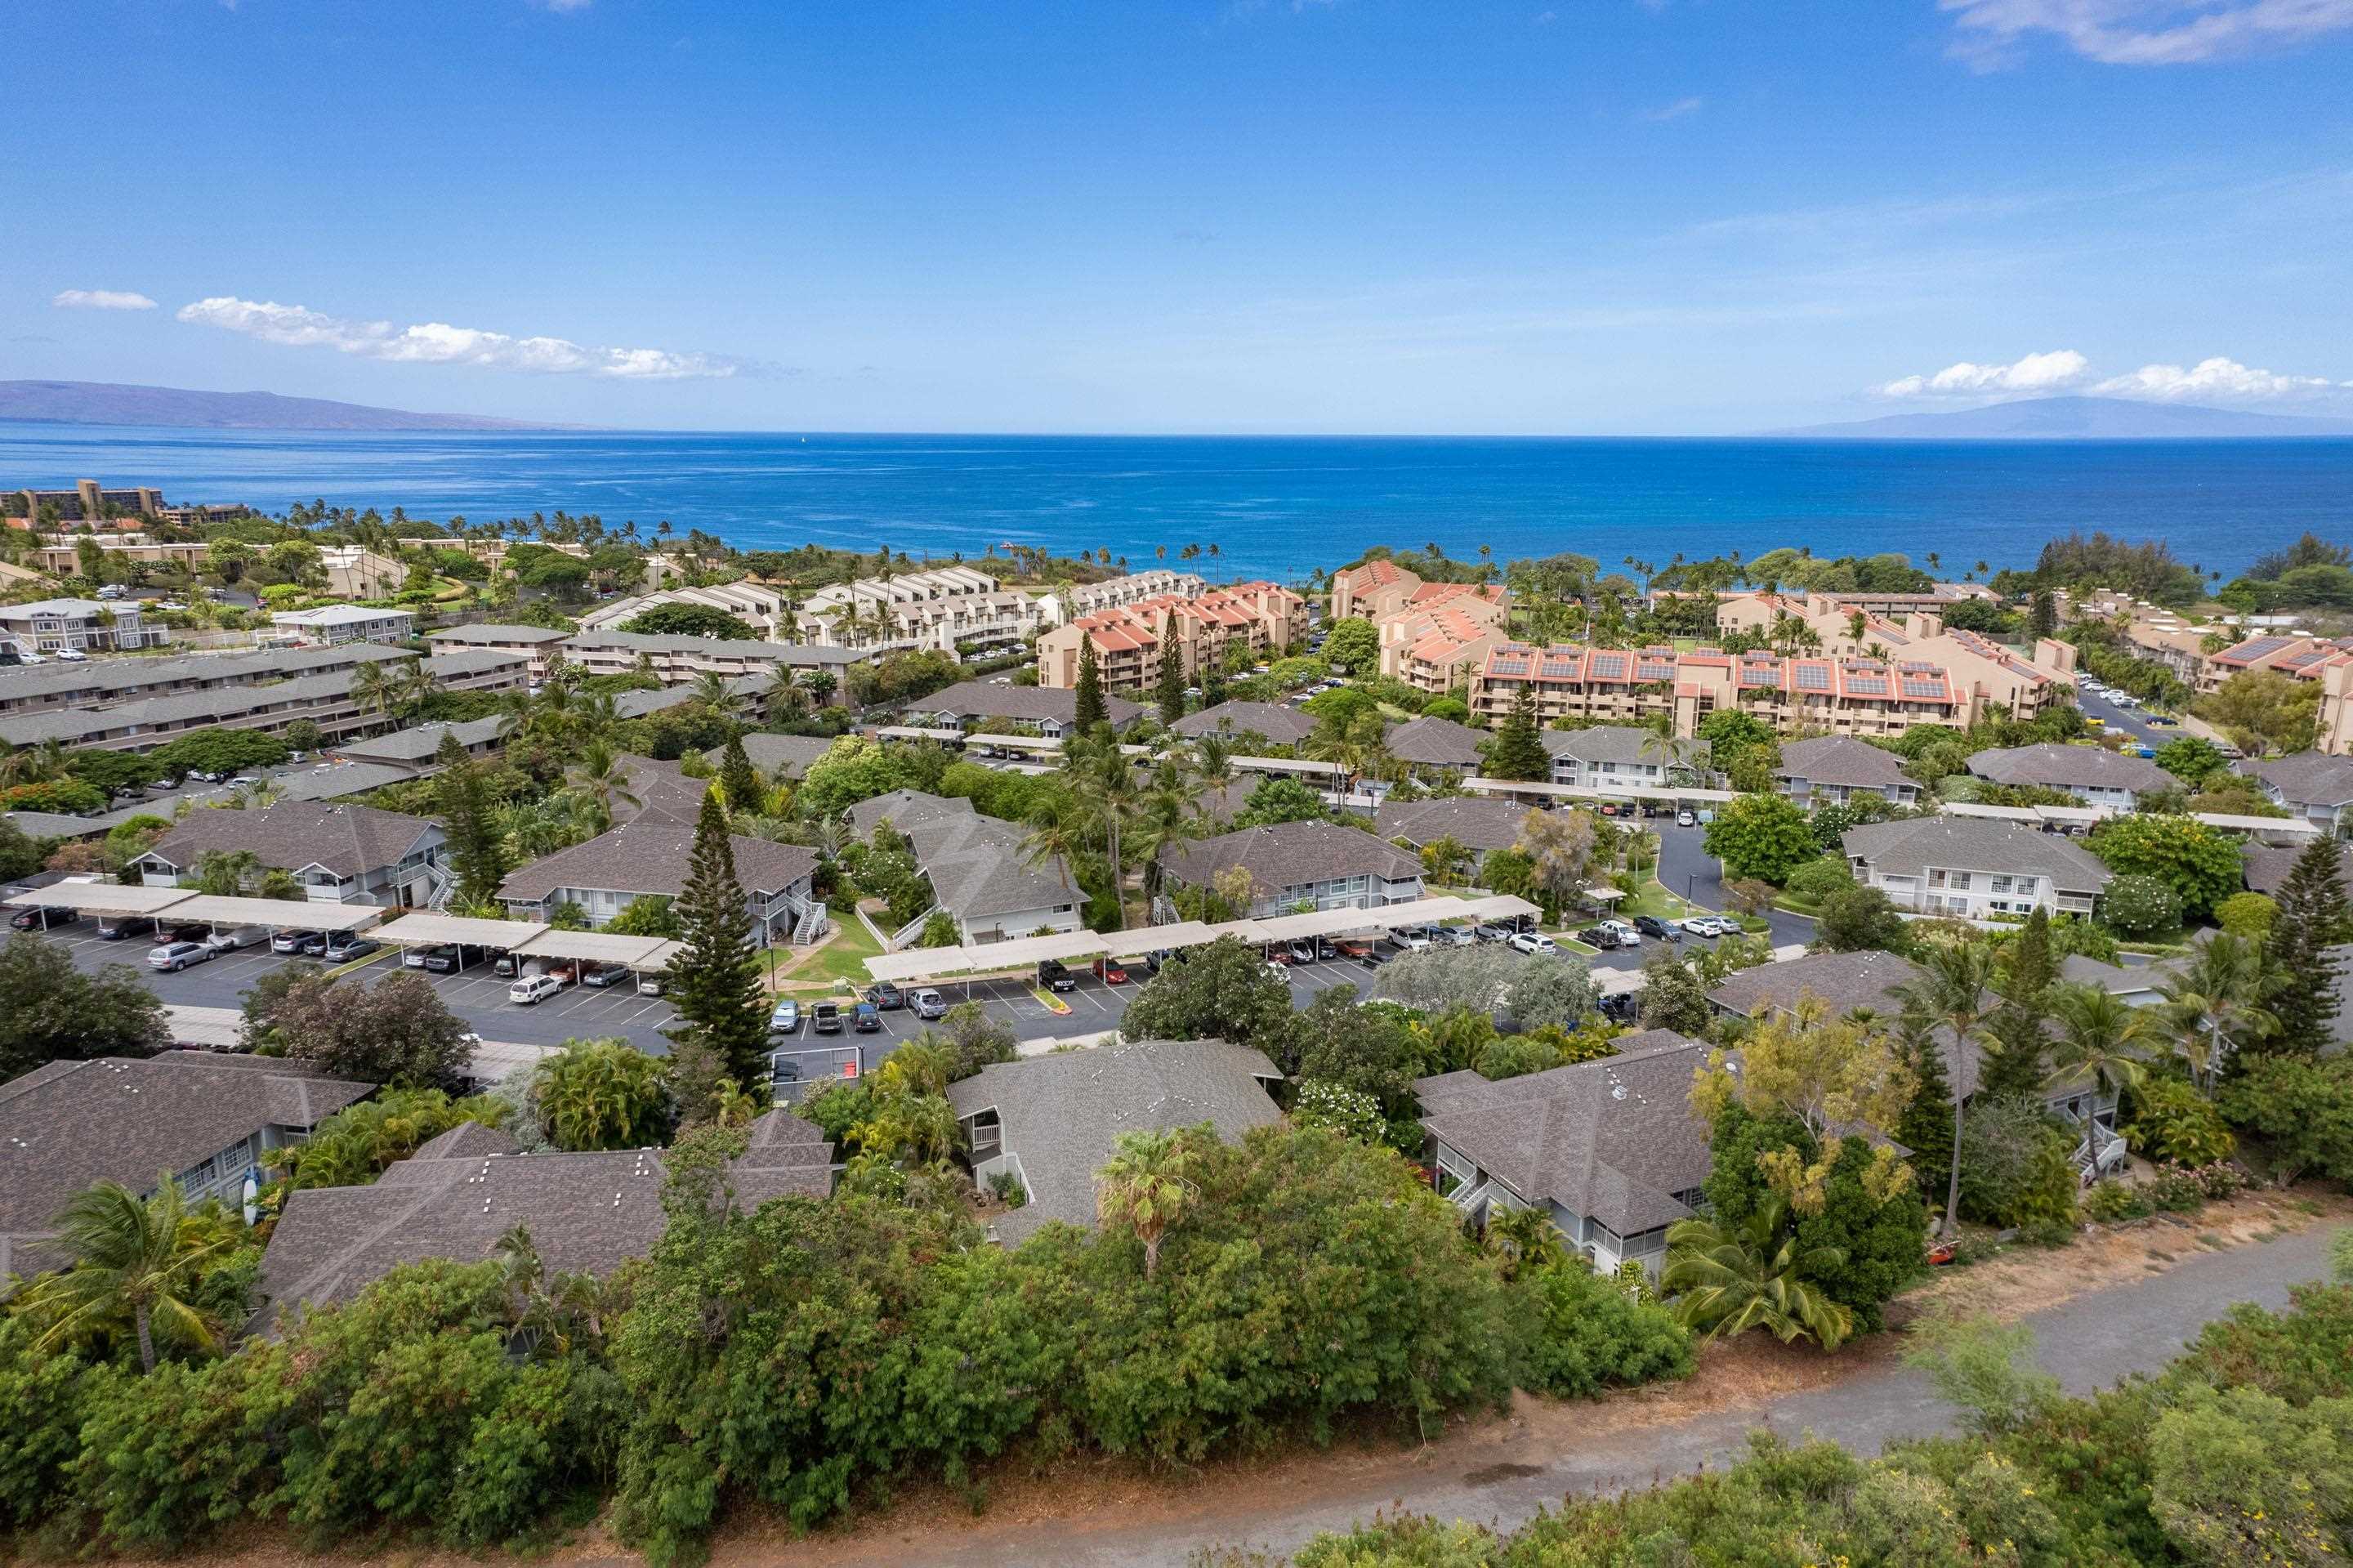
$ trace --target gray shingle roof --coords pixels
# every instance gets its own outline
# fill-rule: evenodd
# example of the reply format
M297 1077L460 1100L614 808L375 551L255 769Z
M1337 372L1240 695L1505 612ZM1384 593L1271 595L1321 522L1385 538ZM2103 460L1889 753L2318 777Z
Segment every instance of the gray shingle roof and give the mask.
M2107 886L2113 875L2099 860L2071 839L2021 823L1984 818L1936 816L1858 826L1842 834L1841 845L1848 857L1862 859L1875 874L1921 875L1928 867L2051 877L2057 891L2094 895Z
M1169 726L1174 734L1191 738L1222 732L1236 735L1255 733L1276 744L1295 745L1315 732L1315 718L1288 705L1259 702L1228 701L1184 716Z
M1404 722L1389 731L1383 743L1388 752L1398 759L1419 766L1469 768L1479 766L1482 746L1489 737L1489 734L1449 719L1425 716Z
M1890 752L1849 736L1823 736L1787 743L1782 748L1782 764L1777 770L1778 777L1807 779L1810 783L1874 789L1916 783L1902 773L1902 759Z
M1775 1009L1794 1006L1801 993L1811 993L1839 1014L1862 1006L1890 1015L1901 1010L1894 995L1895 989L1919 977L1924 971L1903 957L1879 950L1819 954L1756 966L1737 972L1707 992L1710 1001L1725 1011L1753 1018Z
M748 759L764 774L788 780L802 779L809 766L825 756L833 743L832 737L751 733L741 737Z
M214 809L193 811L145 853L183 872L193 868L206 853L250 850L264 868L294 871L316 864L344 879L398 863L426 833L439 832L437 824L424 818L351 804L287 801L270 807L240 810Z
M561 641L571 634L563 630L512 623L475 623L436 630L427 634L427 641L460 643L537 644Z
M1022 845L1023 831L1018 825L973 812L932 814L902 828L940 906L965 919L1083 904L1086 895L1060 856L1032 865Z
M1278 1071L1261 1052L1217 1039L1179 1042L1142 1042L1076 1051L997 1065L950 1086L947 1097L960 1120L993 1108L1001 1121L1003 1150L1018 1158L1032 1194L1029 1203L996 1221L999 1239L1016 1243L1052 1220L1090 1226L1094 1223L1094 1174L1113 1153L1120 1133L1209 1124L1226 1140L1281 1118L1265 1086L1281 1080Z
M688 877L695 827L653 813L514 870L501 885L502 899L537 902L564 888L679 896ZM749 895L772 895L813 874L817 861L811 849L731 833L738 880Z
M1692 1215L1693 1211L1673 1194L1702 1186L1710 1170L1710 1128L1692 1111L1689 1099L1694 1073L1704 1062L1708 1046L1669 1030L1651 1030L1619 1038L1615 1056L1493 1083L1469 1071L1419 1080L1423 1128L1534 1205L1557 1202L1573 1213L1597 1219L1621 1235L1638 1234Z
M966 720L993 718L1032 723L1053 721L1068 726L1075 718L1075 689L1019 686L984 681L965 681L906 704L909 714L949 714ZM1124 726L1143 714L1143 705L1118 696L1105 695L1106 713L1115 726Z
M154 1186L159 1172L178 1173L272 1126L305 1129L373 1092L375 1086L328 1077L296 1061L196 1052L166 1052L152 1058L55 1062L0 1086L0 1275L51 1266L37 1242L53 1233L53 1219L73 1195L100 1180L113 1180L139 1192Z
M579 1154L515 1154L489 1147L505 1135L460 1128L396 1164L373 1186L303 1190L290 1194L262 1261L261 1291L269 1311L301 1303L322 1305L349 1298L397 1265L431 1258L476 1263L495 1255L501 1238L517 1224L526 1228L547 1272L608 1276L628 1260L649 1253L666 1227L659 1199L664 1167L660 1150ZM730 1182L747 1211L780 1196L826 1197L830 1190L830 1150L820 1128L786 1110L772 1110L754 1123L747 1152L730 1165ZM453 1139L462 1153L435 1148Z
M415 656L411 651L361 643L239 652L109 659L0 670L0 704L37 696L92 703L112 701L140 692L183 685L207 686L246 684Z
M2168 789L2179 781L2148 760L2094 747L2042 743L2012 748L1983 750L1969 756L1970 773L2000 784L2044 786L2062 789L2106 788L2137 792Z
M338 754L357 759L423 762L434 758L445 735L454 734L461 746L470 747L488 744L497 737L504 717L496 715L461 723L434 723L413 726L375 736L340 742L333 748Z
M846 814L854 832L861 839L871 839L877 826L886 819L903 834L919 823L947 815L963 817L976 814L970 800L961 797L942 797L914 790L899 789L853 804Z
M1403 838L1419 847L1447 835L1476 851L1508 849L1515 842L1529 810L1525 805L1493 798L1461 798L1403 802L1390 801L1379 807L1375 817L1377 832L1385 839Z
M625 652L697 654L734 659L750 658L802 668L841 669L866 656L853 650L809 644L789 644L754 640L723 640L679 635L635 633L608 630L577 631L565 639L563 646L570 653L596 648L619 649Z
M1603 725L1568 731L1546 728L1539 736L1549 757L1567 756L1588 763L1603 762L1662 764L1670 759L1659 754L1659 739L1651 731L1634 726Z
M1420 876L1420 860L1371 833L1325 821L1309 821L1257 826L1210 838L1169 845L1162 853L1163 863L1176 881L1204 887L1219 873L1234 865L1245 866L1260 887L1271 893L1291 886L1356 875L1377 875L1396 880Z
M2248 890L2274 896L2286 881L2301 852L2299 848L2264 846L2249 843L2243 851L2243 878ZM2353 887L2353 842L2340 846L2338 868L2349 889Z
M2280 758L2265 761L2249 760L2237 763L2237 770L2260 779L2279 790L2284 801L2298 805L2339 806L2353 802L2353 758L2337 757L2308 750Z

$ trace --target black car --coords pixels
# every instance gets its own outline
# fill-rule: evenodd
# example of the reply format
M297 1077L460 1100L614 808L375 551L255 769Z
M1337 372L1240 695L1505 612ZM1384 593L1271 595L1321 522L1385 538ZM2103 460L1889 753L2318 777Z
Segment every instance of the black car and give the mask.
M1597 926L1579 931L1577 935L1577 939L1584 944L1604 950L1615 949L1621 944L1618 934L1605 927Z
M1318 938L1315 942L1315 954L1318 961L1329 961L1336 959L1339 955L1336 945L1328 938Z
M1058 960L1047 959L1039 962L1037 969L1037 983L1051 991L1069 991L1075 990L1075 978L1064 964Z
M1369 969L1378 969L1389 961L1395 953L1377 943L1367 947L1359 956L1358 960L1362 966Z
M902 1009L906 1004L905 995L901 987L884 980L873 986L865 993L865 1000L880 1010L888 1011Z
M13 928L19 930L34 930L77 923L80 917L80 911L69 907L32 907L17 911L9 921Z
M1624 992L1601 997L1597 1005L1602 1015L1615 1022L1630 1022L1634 1021L1640 1008L1635 993Z
M1640 934L1675 943L1682 941L1682 932L1661 917L1646 915L1638 915L1632 918L1632 924Z
M98 929L98 936L104 940L121 940L132 936L151 933L155 924L152 917L141 916L102 917Z

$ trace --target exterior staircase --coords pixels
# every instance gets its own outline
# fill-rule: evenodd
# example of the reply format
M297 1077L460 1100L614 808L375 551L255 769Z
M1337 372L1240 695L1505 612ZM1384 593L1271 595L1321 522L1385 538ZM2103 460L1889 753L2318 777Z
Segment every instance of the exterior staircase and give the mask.
M440 910L445 908L455 886L455 879L446 867L438 863L429 863L427 866L427 895L423 907L431 910Z
M2128 1158L2128 1149L2125 1139L2112 1132L2094 1128L2076 1147L2072 1157L2079 1171L2081 1183L2087 1186L2124 1167Z
M802 946L813 942L824 934L828 926L828 906L822 901L811 901L802 911L793 928L790 939L794 946Z

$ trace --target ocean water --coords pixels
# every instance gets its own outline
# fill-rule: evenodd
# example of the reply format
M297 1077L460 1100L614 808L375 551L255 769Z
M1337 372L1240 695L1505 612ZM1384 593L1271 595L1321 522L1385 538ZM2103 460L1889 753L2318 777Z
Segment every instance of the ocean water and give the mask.
M243 502L271 512L309 500L479 522L542 510L707 530L745 549L814 543L942 558L1011 543L1071 554L1106 549L1138 568L1199 544L1208 575L1297 577L1381 542L1503 559L1574 550L1611 564L1807 545L1820 556L1900 550L1922 564L1935 551L1948 577L1978 565L2030 567L2044 540L2077 529L2168 541L2181 559L2228 576L2306 531L2353 540L2353 440L1967 443L1761 440L890 436L635 432L373 433L228 432L0 422L0 488L60 487L84 477L160 487L171 501Z

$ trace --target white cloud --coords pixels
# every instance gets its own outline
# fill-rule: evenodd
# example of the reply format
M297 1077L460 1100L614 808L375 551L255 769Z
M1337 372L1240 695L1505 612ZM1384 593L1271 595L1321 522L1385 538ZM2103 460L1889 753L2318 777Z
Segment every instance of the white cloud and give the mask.
M2323 376L2284 375L2249 366L2218 355L2189 367L2151 363L2128 375L2113 377L2095 386L2092 391L2101 395L2158 400L2262 400L2307 396L2335 389L2332 381Z
M157 308L156 302L142 293L118 291L68 289L54 295L51 303L53 308L67 309L72 308L119 311L144 311Z
M1873 388L1880 396L1898 398L2049 394L2079 382L2090 370L2086 356L2072 349L2027 355L2009 365L1958 362L1931 375L1905 376Z
M2030 35L2051 35L2085 58L2107 64L2145 66L2210 62L2291 47L2353 26L2353 0L2242 0L2195 5L2188 0L1938 0L1942 9L1954 14L1959 33L1951 52L1986 69L2008 63Z
M560 15L572 13L588 8L593 0L532 0L533 4L543 9Z
M1673 120L1697 111L1704 106L1705 100L1698 95L1680 99L1653 110L1644 111L1639 118L1651 122L1662 122Z
M648 348L596 347L549 336L517 337L502 333L430 323L398 327L392 323L334 317L300 306L217 297L197 301L176 313L181 322L216 327L285 346L332 348L343 353L396 363L458 365L535 374L586 375L625 379L662 380L733 376L749 368L744 362L728 356Z

